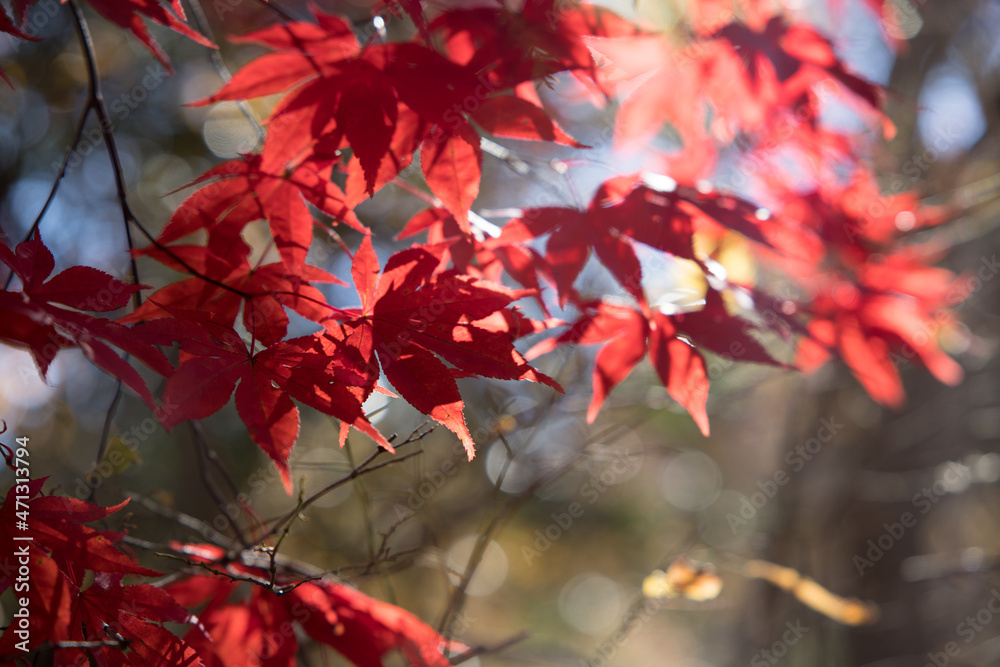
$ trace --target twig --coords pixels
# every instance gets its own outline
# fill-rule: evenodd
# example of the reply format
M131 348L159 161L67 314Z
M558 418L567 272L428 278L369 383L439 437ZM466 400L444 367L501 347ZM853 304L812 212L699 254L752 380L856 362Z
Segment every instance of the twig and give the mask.
M200 0L190 0L189 3L195 28L214 43L218 43ZM265 133L260 123L245 99L237 100L237 105L245 117L255 130L261 143L264 139ZM220 51L212 49L210 55L213 65L223 82L228 83L232 78L232 74L222 57Z
M449 603L438 625L439 632L446 638L450 637L452 625L459 614L467 596L467 588L484 554L492 535L501 529L503 524L513 516L521 506L531 499L537 490L554 481L575 467L585 452L584 448L592 442L600 440L608 433L620 427L620 425L610 425L607 429L590 437L575 457L562 467L536 479L522 492L507 502L504 506L497 510L481 531L478 537L464 574ZM517 452L513 451L501 434L501 440L508 452L508 464L515 454L527 448L538 431L536 430ZM498 475L494 490L494 505L499 503L503 478L507 470L506 465ZM554 402L554 395L548 407Z
M88 75L89 91L89 106L96 114L108 156L111 162L117 195L122 213L130 257L130 264L133 281L138 285L138 273L136 261L131 252L134 248L129 222L135 219L129 205L123 167L120 158L114 134L112 130L113 125L104 102L100 79L97 69L97 59L93 40L86 18L83 13L78 0L69 0L74 17L74 24L76 28L85 60ZM143 300L138 290L133 295L134 308L138 308Z
M50 642L49 647L57 649L72 649L95 648L109 647L114 648L124 648L128 646L128 641L114 640L96 640L94 641L66 641Z
M397 464L421 454L422 450L415 451L401 456L397 456L390 460L372 467L371 462L386 450L379 449L371 455L358 467L342 478L332 483L301 503L292 511L280 518L261 538L263 540L277 533L280 526L291 520L306 508L328 493L361 476L391 465Z
M287 523L275 545L272 547L260 547L268 552L269 560L269 565L270 583L273 588L275 582L277 566L277 558L280 547L284 540L287 536L295 519ZM301 506L303 495L304 490L300 488L298 501ZM297 512L296 517L301 516Z
M317 580L329 575L327 571L300 560L281 554L275 554L275 562L284 572L312 580ZM215 565L237 562L247 567L265 569L269 566L260 553L251 549L240 550L236 548L227 551L224 556L214 561ZM150 552L171 552L189 555L192 551L187 551L183 546L179 548L173 544L167 544L155 543L128 535L123 535L122 542Z
M217 486L210 476L206 463L209 457L207 452L209 447L203 433L194 422L189 422L192 435L192 441L195 447L199 475L206 490L212 498L217 509L225 513L226 504ZM232 518L229 523L242 546L246 548L250 544L236 519Z
M65 177L69 162L75 153L82 138L84 128L92 108L89 99L78 120L71 143L62 161L61 165L47 197L41 209L24 237L22 241L28 241L36 231L55 198L62 181ZM15 274L12 268L3 286L4 292L8 289Z
M453 594L452 598L439 623L439 631L444 637L449 637L455 616L459 613L465 598L468 586L484 555L493 532L497 526L501 515L501 511L497 511L478 536L459 584ZM494 487L494 506L502 491L502 486L515 455L502 433L498 434L506 449L507 456L497 476Z
M77 132L82 131L82 125L91 110L96 114L102 137L112 168L118 200L121 208L129 255L132 283L139 286L139 275L136 261L132 252L134 245L129 222L135 218L129 207L124 174L110 118L104 102L99 73L97 69L97 59L92 35L78 0L70 0L69 4L74 17L74 24L78 35L88 74L88 87L89 93L86 112L81 116L81 125ZM123 382L118 378L113 398L107 410L96 457L96 463L103 458L110 434L111 424L123 394ZM132 295L133 308L138 309L142 302L141 291L137 290ZM65 171L70 154L67 154L56 185ZM127 363L129 356L126 352L122 357ZM55 185L49 195L54 197ZM74 144L80 140L78 135L74 140ZM92 488L87 498L94 494ZM48 205L48 200L42 212L43 214Z
M198 518L175 509L162 505L151 498L141 493L126 490L125 494L134 498L147 510L162 517L169 519L197 533L210 542L234 552L240 550L240 545L214 528L208 523Z
M106 452L114 417L123 395L123 384L121 378L118 378L112 400L106 411L101 433L95 458L95 465L100 463ZM93 497L97 487L91 487L88 492L85 500L90 501ZM122 358L128 360L127 352Z
M191 567L205 570L212 574L225 578L232 582L248 582L262 587L279 596L289 593L303 584L323 578L320 576L308 577L291 584L280 586L275 586L274 581L250 574L239 574L234 572L213 567L208 563L183 557L176 554L161 552L154 552L157 556L181 562Z
M452 658L452 664L457 665L484 654L498 653L508 648L529 638L532 634L526 630L499 643L491 646L482 646L470 648L469 650Z
M376 531L372 514L370 498L363 480L358 478L354 484L354 491L360 505L363 519L365 524L365 535L369 561L374 563L378 555L375 549L375 535ZM387 576L383 573L382 580L389 602L396 604L395 592ZM348 442L345 451L350 465L354 468L354 461L351 443Z
M331 572L340 578L351 579L362 578L371 575L379 565L390 564L395 567L388 569L378 569L376 573L381 574L389 572L395 572L410 564L411 559L402 564L398 564L402 559L419 555L422 550L421 546L391 554L387 552L384 557L377 558L374 562L370 561L362 564L340 566Z

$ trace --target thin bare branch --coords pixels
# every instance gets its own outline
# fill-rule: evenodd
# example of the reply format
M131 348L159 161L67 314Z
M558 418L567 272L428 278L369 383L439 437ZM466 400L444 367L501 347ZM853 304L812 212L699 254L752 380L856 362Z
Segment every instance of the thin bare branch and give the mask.
M494 645L473 647L451 659L453 665L458 665L481 655L492 654L498 653L510 647L526 640L531 636L531 632L525 631L513 636L506 640Z

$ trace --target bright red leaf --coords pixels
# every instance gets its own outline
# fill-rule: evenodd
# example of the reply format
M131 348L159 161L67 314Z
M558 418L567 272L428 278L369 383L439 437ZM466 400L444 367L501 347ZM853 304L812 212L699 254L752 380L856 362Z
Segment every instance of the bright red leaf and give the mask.
M187 24L183 6L180 0L170 0L169 9L159 0L87 0L88 4L109 21L132 32L163 65L168 71L172 71L166 54L149 32L143 21L144 16L198 43L211 48L217 48L212 42L190 28Z
M155 655L184 655L187 659L169 664L199 664L192 651L167 630L148 621L186 622L190 616L178 607L159 589L143 586L121 588L118 583L123 575L158 576L157 572L141 566L115 546L123 536L112 531L94 529L82 524L105 518L123 508L128 501L109 507L102 507L73 498L40 495L45 479L29 480L19 476L0 509L0 560L4 565L0 578L0 592L12 587L19 596L28 599L29 643L11 628L0 639L0 656L7 658L23 655L22 647L35 648L47 641L104 641L114 636L105 633L105 627L114 628L127 640L132 654L150 663ZM123 646L96 649L105 659L99 664L124 664ZM121 595L83 613L90 601L105 597L109 585ZM77 664L83 653L57 653L56 664ZM27 565L30 577L23 577L18 568ZM94 583L84 588L89 572L94 574Z
M176 340L184 353L181 363L168 380L159 419L168 430L183 421L206 418L221 409L234 393L237 412L247 427L252 438L275 463L287 492L292 490L288 459L299 430L299 413L292 398L354 426L373 437L382 446L392 451L391 446L371 425L363 415L360 402L349 387L362 385L367 379L367 370L362 359L351 349L343 348L331 352L330 342L317 335L283 341L258 351L252 351L233 329L199 312L174 312L174 317L151 320L139 326L145 335L166 344Z
M337 322L329 325L327 336L357 351L370 373L366 387L368 393L377 380L379 367L401 396L420 411L429 415L460 437L471 459L474 455L474 443L465 423L462 400L454 379L458 372L506 380L531 380L559 388L553 380L533 369L512 346L518 333L484 324L488 318L530 292L517 291L452 273L434 274L439 260L426 250L415 248L397 253L389 259L377 285L372 277L379 272L379 263L369 238L365 237L354 258L352 271L361 296L362 307L336 315ZM441 359L455 366L455 371L444 364Z
M172 369L161 351L132 330L118 323L79 311L108 312L124 307L140 286L126 284L97 269L79 266L70 268L48 279L55 266L52 255L37 233L32 239L20 244L12 252L6 245L0 244L0 260L12 270L22 282L22 292L0 291L0 340L29 349L44 378L52 361L59 350L77 347L95 364L130 387L151 407L155 405L152 395L139 373L108 344L129 353L163 376Z
M290 272L282 261L254 267L249 261L250 248L239 238L231 238L232 230L215 227L209 233L208 243L204 246L186 245L172 245L163 250L151 246L137 253L154 258L177 270L194 269L199 275L170 284L154 293L140 308L118 321L133 322L169 316L172 311L212 309L217 321L233 327L242 303L242 323L255 339L265 345L271 345L285 338L289 321L284 306L317 323L327 319L332 310L322 293L309 282L344 284L338 278L316 267L306 264L298 272Z
M280 596L258 585L228 581L220 577L197 575L172 584L166 589L180 604L193 610L205 605L197 614L202 626L192 627L184 639L205 656L206 665L288 667L294 664L298 643L292 624L298 624L311 638L336 650L358 667L382 667L384 657L391 651L399 649L413 667L445 667L451 664L445 655L446 648L464 648L460 643L447 641L427 624L403 609L374 599L345 584L325 580L302 583ZM267 570L238 563L217 563L224 555L222 549L209 545L175 545L177 549L201 562L216 563L216 567L228 567L234 574L268 580Z
M222 227L231 239L235 239L247 224L262 219L268 222L278 251L288 271L294 273L301 272L312 238L315 221L306 204L310 203L323 212L360 231L366 231L345 201L343 192L330 181L331 168L312 163L299 165L293 172L265 170L260 156L246 156L214 167L190 184L203 186L179 205L158 239L161 244L167 244L199 230Z
M586 211L562 208L527 209L520 218L507 224L503 236L530 238L550 234L546 247L546 262L555 280L561 303L565 304L573 295L573 286L592 251L625 290L641 303L646 302L642 287L642 270L632 242L637 241L657 250L685 259L696 259L691 237L696 228L716 226L732 229L754 240L767 244L760 227L763 223L755 217L757 207L736 197L716 193L702 194L691 188L681 187L669 192L654 190L631 175L607 180L598 190Z
M706 296L706 306L701 310L669 316L658 310L643 310L597 302L583 304L584 314L564 333L535 345L526 355L529 360L550 351L562 343L589 345L603 343L596 358L593 376L593 393L587 416L589 422L593 422L610 391L623 380L647 353L661 381L672 397L690 413L704 434L709 435L709 425L705 408L709 385L704 359L693 345L697 345L729 359L779 365L754 338L748 335L749 323L728 313L718 292L710 289Z

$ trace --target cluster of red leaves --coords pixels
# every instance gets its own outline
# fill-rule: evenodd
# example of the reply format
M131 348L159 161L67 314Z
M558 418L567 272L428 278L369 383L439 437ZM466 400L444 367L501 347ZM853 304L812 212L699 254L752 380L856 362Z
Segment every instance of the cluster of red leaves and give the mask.
M384 654L399 649L415 667L447 667L446 649L464 649L460 643L447 641L415 616L397 607L373 599L348 586L330 581L300 582L274 588L269 569L228 562L226 550L210 545L171 544L176 553L228 576L194 575L164 587L149 584L123 585L123 577L160 577L160 573L141 566L118 547L123 534L81 525L109 517L129 502L105 508L77 499L40 494L45 480L18 479L0 508L0 593L12 588L15 600L28 614L14 616L0 640L0 660L13 662L39 649L52 648L56 667L93 663L99 665L252 666L294 666L298 646L292 623L297 623L312 638L335 649L359 667L381 667ZM183 639L166 628L164 622L192 625ZM12 470L13 458L27 454L1 446ZM200 608L199 618L186 611Z
M805 192L794 192L776 185L770 189L786 220L796 220L780 234L782 247L794 246L795 252L776 253L774 258L810 297L803 307L808 317L807 334L799 342L796 363L806 371L816 367L838 353L874 400L892 407L901 407L905 397L897 366L910 360L922 363L939 381L954 385L963 379L962 367L941 350L937 342L938 334L953 321L948 309L964 298L953 273L930 265L941 253L933 244L896 246L901 232L936 224L945 219L943 210L920 209L913 194L881 196L869 174L858 171L847 187L834 189L821 184ZM815 266L827 267L818 273Z
M161 624L191 622L191 615L162 589L148 584L122 585L124 575L155 577L161 574L139 565L134 559L117 548L122 533L91 528L82 524L103 519L123 508L128 500L111 507L102 507L76 499L40 494L45 479L30 480L19 476L0 509L0 593L10 589L27 616L14 617L0 641L0 659L7 660L25 656L25 652L62 643L87 642L95 644L88 649L65 647L55 652L55 666L86 664L88 655L102 665L151 664L189 665L200 664L196 651ZM12 451L3 446L10 465Z
M166 68L171 71L169 61L166 54L149 32L142 17L147 18L193 40L202 45L215 48L213 43L192 29L187 25L184 9L180 0L170 0L167 7L158 0L87 0L88 4L107 20L133 33ZM20 39L37 40L38 38L26 32L27 26L26 18L29 9L35 4L37 0L14 0L14 18L11 18L4 6L0 4L0 31ZM10 81L0 68L0 77L10 86Z
M163 353L149 342L134 336L126 326L79 311L108 312L124 307L132 294L140 290L141 286L126 284L97 269L79 266L72 267L50 278L56 262L38 235L22 243L12 250L0 243L0 259L22 282L21 292L0 291L0 309L4 313L0 323L0 340L29 349L44 377L59 350L78 347L88 359L129 386L151 407L157 406L153 396L138 372L118 355L108 344L113 345L127 352L161 374L168 374L172 368Z
M406 401L452 430L474 454L455 378L471 375L557 384L530 367L513 346L516 338L547 328L510 307L521 297L532 296L549 312L541 290L552 283L561 307L575 306L582 315L569 331L534 349L534 354L571 342L606 343L598 357L589 419L648 349L661 379L707 434L708 378L699 348L746 361L774 363L732 309L731 284L715 279L693 239L741 234L810 288L811 303L797 309L796 324L806 332L798 354L802 366L815 366L828 352L840 351L876 399L897 405L903 393L889 352L909 345L940 379L952 382L961 374L926 332L928 319L942 308L949 275L931 268L912 249L893 255L895 236L860 209L874 204L922 217L911 194L881 198L847 137L820 123L821 104L843 99L879 118L880 88L847 71L828 40L807 24L791 23L768 2L739 2L739 17L726 2L695 3L689 42L681 45L588 4L561 8L551 0L530 0L521 8L451 8L425 20L415 6L403 5L418 26L419 42L360 41L346 19L317 11L314 22L283 22L233 40L263 45L273 51L251 61L205 103L282 94L268 118L262 151L214 167L190 184L200 186L177 209L153 246L137 252L192 276L162 288L126 318L113 322L65 309L114 310L136 289L82 266L43 282L52 256L34 264L3 248L1 257L23 281L22 294L0 294L13 316L4 321L0 336L32 350L43 372L57 350L74 345L153 404L152 396L136 372L105 344L128 352L168 379L159 415L166 427L213 414L232 397L254 441L275 461L290 491L287 460L300 426L296 399L342 421L342 440L352 425L389 448L360 408L383 376ZM481 175L480 134L580 146L546 112L533 86L564 72L598 99L620 98L615 135L624 146L648 139L666 121L680 134L682 150L655 166L674 167L675 187L652 187L637 176L612 177L600 187L586 210L552 207L528 209L488 240L469 225ZM749 151L791 151L814 163L822 155L855 162L856 178L844 183L822 159L812 193L770 181L760 197L771 209L764 217L755 203L694 184L738 134ZM415 216L399 237L427 232L427 242L392 256L382 277L369 235L352 208L396 178L418 155L425 181L440 205ZM712 284L700 313L664 314L647 303L638 248L696 263ZM308 205L364 236L351 270L362 308L345 310L328 304L317 283L343 283L306 260L318 222ZM602 305L575 288L592 254L633 301L633 306ZM259 265L241 236L248 224L266 220L280 261ZM287 341L288 308L323 327L312 336ZM49 255L38 237L18 247L18 252ZM182 352L176 369L158 349L176 343ZM114 292L98 309L87 289ZM613 353L625 339L639 341L624 357ZM59 292L68 281L85 288L76 296ZM501 287L505 274L527 289ZM196 232L206 235L201 245L182 241ZM816 279L816 266L842 266ZM332 182L338 173L347 182L343 190ZM240 339L238 318L251 340ZM532 247L543 238L544 255Z
M844 358L874 399L895 406L903 399L897 359L920 361L944 382L957 382L962 371L935 342L953 301L952 274L931 267L931 249L899 245L905 231L943 220L909 193L882 196L860 150L869 139L825 126L825 104L850 105L871 128L893 131L880 109L881 89L849 71L828 39L806 23L791 21L766 0L691 2L689 31L668 38L594 6L539 0L467 8L445 3L430 16L413 0L400 2L416 28L413 41L362 40L344 17L316 11L312 21L283 22L231 40L269 48L201 104L277 95L261 150L207 170L151 246L135 252L189 275L152 293L143 305L116 322L81 311L108 313L123 307L143 286L127 285L96 269L75 266L50 278L55 262L38 235L12 249L0 244L0 259L20 280L21 291L0 291L0 340L29 349L44 375L57 351L74 347L144 398L167 428L218 412L231 398L251 437L274 462L291 493L288 459L301 425L297 401L340 420L342 444L352 426L392 450L361 408L384 378L400 397L450 430L475 454L456 379L473 376L559 385L525 360L567 344L598 345L588 419L594 420L608 395L646 355L668 391L707 435L709 378L706 354L781 367L753 334L746 315L779 332L798 334L796 364L810 369L835 353ZM193 648L210 664L293 664L292 622L360 665L379 665L384 652L399 648L415 665L444 665L441 638L412 616L341 586L308 582L285 594L202 575L169 588L188 609L208 602L186 643L170 644L182 665ZM608 178L585 207L528 207L491 239L479 232L473 210L483 174L482 138L545 142L586 149L556 122L535 90L537 85L565 85L596 104L618 103L614 138L621 149L649 143L669 123L681 146L647 157L649 172ZM31 482L32 513L52 536L31 546L48 594L31 598L42 633L74 640L106 624L127 641L133 654L168 639L148 627L186 617L149 586L121 586L123 574L152 576L110 546L114 536L78 526L115 510L37 496L41 483ZM398 238L427 237L381 262L354 207L395 180L415 159L436 205L412 217ZM798 304L722 278L711 244L740 236L797 283L806 297ZM683 310L649 302L641 257L651 255L696 266L708 285L700 307ZM319 284L342 284L341 279L307 261L317 227L340 240L327 221L346 226L344 244L360 305L350 309L329 304ZM89 0L95 10L134 33L165 63L142 23L142 15L204 43L184 22L179 2L167 8L155 0ZM753 156L769 165L742 198L705 185L723 151ZM533 297L546 315L556 305L577 319L522 357L517 340L563 323L526 317L514 304ZM580 292L580 279L592 257L622 288L618 302ZM243 232L260 220L266 222L278 261L254 262ZM252 579L264 576L255 566L232 564L207 548L179 547L193 557ZM128 353L166 379L159 404L136 370L112 348ZM105 541L74 565L60 546L67 538ZM29 0L17 0L14 21L0 9L0 30L21 38ZM316 334L288 339L288 309L317 324ZM113 646L94 650L102 663L122 663ZM781 171L789 161L804 165L799 174ZM82 570L99 573L82 591ZM13 513L10 496L1 516ZM524 289L505 287L505 276Z
M234 563L225 564L225 551L211 545L174 545L177 551L212 568L222 568L237 580L229 580L212 574L192 576L165 588L184 608L199 609L199 624L191 627L184 640L199 651L207 667L291 667L295 665L298 648L294 625L298 625L312 639L333 648L359 667L381 667L385 653L398 649L414 667L446 667L452 663L445 657L445 649L463 649L459 643L446 641L429 626L411 614L395 606L375 600L346 585L324 580L286 585L280 595L266 586L270 582L268 569Z

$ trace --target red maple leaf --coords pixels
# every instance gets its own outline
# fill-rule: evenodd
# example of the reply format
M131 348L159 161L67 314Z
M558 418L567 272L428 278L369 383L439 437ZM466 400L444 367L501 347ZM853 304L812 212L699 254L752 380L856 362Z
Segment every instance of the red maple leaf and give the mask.
M597 355L593 375L593 393L587 416L588 422L593 422L607 396L647 354L661 381L673 398L689 412L704 435L710 434L706 406L709 384L704 358L693 345L696 344L729 359L779 365L747 331L749 323L728 313L718 292L710 289L706 295L706 305L702 310L669 316L658 310L642 310L600 302L583 303L584 314L568 329L557 337L537 343L526 355L529 360L550 351L561 343L590 344L604 343Z
M412 160L412 151L421 146L427 155L422 164L433 192L460 218L464 217L479 187L479 138L462 115L466 98L473 97L477 82L470 69L453 63L436 52L416 44L396 43L369 46L361 55L335 64L330 71L311 79L284 98L273 111L263 151L264 164L283 168L315 153L328 154L341 147L351 147L355 157L348 165L349 176L360 170L366 192L370 195Z
M248 34L241 40L260 43L279 51L259 58L241 69L218 93L200 103L247 98L293 90L276 106L268 121L269 129L262 153L262 168L276 174L312 157L330 158L343 146L351 147L357 160L351 163L363 173L364 189L371 195L385 180L386 158L396 173L412 159L412 151L430 135L436 147L467 167L466 151L478 151L478 138L458 112L467 96L472 95L478 83L471 69L457 64L429 48L413 43L372 44L361 50L349 23L340 17L316 13L317 24L293 23ZM478 178L462 187L462 197L455 198L450 180L434 175L429 182L445 203L463 206L471 203L466 196L478 190ZM448 140L461 135L469 145L468 150ZM454 210L457 217L465 216L465 210ZM436 133L428 134L434 125L439 126ZM439 158L427 162L437 165ZM438 193L437 186L447 186Z
M554 0L528 0L515 9L508 3L498 3L494 6L452 9L444 13L431 23L430 31L443 33L447 51L452 60L469 65L475 72L485 72L492 88L510 88L527 81L548 78L560 72L571 71L583 78L591 78L596 74L597 66L583 36L614 37L632 36L642 32L637 26L605 8L587 4L563 7Z
M479 189L482 159L478 137L466 118L472 117L498 136L552 140L579 146L537 106L519 97L506 97L495 103L489 98L504 87L475 75L476 70L468 63L457 63L424 46L411 43L371 44L362 49L344 19L319 13L316 25L301 23L278 26L244 36L241 41L254 41L278 50L248 64L216 94L200 103L239 99L289 91L268 118L268 134L262 152L262 169L274 173L293 169L307 159L326 160L336 156L339 149L350 147L354 153L348 165L348 202L357 203L362 192L372 195L412 161L414 150L421 149L421 167L432 192L463 225ZM586 48L579 42L572 49L575 58L591 61ZM544 6L531 9L541 21Z
M606 93L618 92L623 100L616 121L616 141L633 146L651 138L667 121L677 129L687 147L704 139L707 113L728 123L727 133L761 131L777 117L818 116L820 96L834 96L854 105L860 112L877 116L890 136L895 130L880 111L882 88L850 72L836 55L831 42L805 23L790 24L770 8L750 15L751 24L731 21L679 48L666 37L656 36L587 41L593 48L614 65L599 72L599 80ZM798 140L793 134L790 144Z
M468 212L479 193L481 174L482 154L478 135L463 121L453 133L445 135L438 133L428 135L421 144L420 166L428 185L447 210L452 213L463 227L468 230Z
M119 641L119 646L103 646L87 649L60 649L56 654L55 665L60 666L80 665L90 657L99 665L170 665L174 667L184 667L204 664L195 648L164 627L163 623L191 623L195 619L172 598L164 589L150 585L121 586L121 574L100 574L95 577L92 584L80 592L72 607L69 641Z
M108 312L124 307L141 286L126 284L97 269L83 266L72 267L50 278L54 265L53 256L36 232L35 237L18 245L13 252L4 244L0 244L0 258L22 281L22 292L0 291L0 341L28 348L44 377L57 352L62 349L78 347L89 360L130 387L152 408L156 403L140 374L110 347L109 343L139 359L149 367L162 375L168 375L171 368L161 351L129 328L113 321L92 316L79 311Z
M645 185L635 176L624 176L608 180L599 188L586 211L563 208L528 209L517 219L506 224L501 238L536 237L550 233L546 246L546 262L555 280L561 303L565 304L574 294L573 285L592 252L634 298L641 303L646 302L642 287L642 270L632 242L637 241L657 250L685 259L697 260L692 243L692 235L697 227L719 226L737 231L761 243L767 243L755 214L757 207L737 197L716 193L702 194L692 188L680 187L670 192L655 190Z
M440 260L425 249L417 247L394 254L379 277L380 267L369 237L365 237L354 257L352 273L362 306L336 315L337 323L327 325L327 336L357 350L370 372L366 392L377 382L379 365L387 379L409 403L453 431L464 442L470 461L474 455L474 443L465 423L462 400L455 379L468 374L507 380L532 380L560 389L554 380L534 370L512 346L518 332L490 318L530 292L513 290L451 272L435 274ZM448 368L438 357L453 365L455 369Z
M0 6L0 32L6 33L16 38L37 41L41 39L21 31L8 14L5 7ZM18 22L23 22L25 7L24 0L22 0L15 8L18 18ZM0 76L9 87L13 88L12 84L4 72L0 67Z
M292 624L297 622L311 638L336 650L358 667L382 667L384 656L391 651L399 649L412 667L445 667L451 664L444 653L447 648L464 648L460 643L447 641L430 626L400 607L376 600L345 584L328 581L300 583L280 596L258 585L228 581L219 576L196 575L170 585L167 590L182 606L192 609L208 603L198 614L200 625L191 628L184 639L201 652L208 667L259 665L263 667L291 667L299 645ZM213 545L175 545L176 549L201 562L211 563L219 561L225 553ZM226 567L235 574L252 576L263 582L268 580L268 570L231 562Z
M921 207L915 193L882 194L869 171L859 166L848 180L823 182L807 192L798 192L773 179L768 179L782 233L771 236L780 252L765 254L768 261L779 264L811 297L803 308L810 318L797 350L797 366L811 371L838 353L875 401L893 407L901 406L905 397L897 366L904 361L920 362L945 384L956 384L962 377L962 368L940 349L936 336L952 319L947 310L962 296L955 289L955 277L949 271L930 266L939 253L930 245L911 244L903 251L893 251L893 244L903 233L947 220L948 210L936 207Z
M115 546L121 539L121 534L113 531L97 530L81 524L105 518L124 507L128 500L112 507L102 507L73 498L39 495L46 478L30 480L17 476L18 483L11 487L0 510L0 592L12 587L18 596L27 598L30 648L34 648L46 641L63 641L84 639L80 618L77 613L83 587L88 572L97 573L97 578L108 577L119 580L123 574L159 576L157 572L141 566ZM0 640L0 656L24 655L15 645L20 642L17 633L9 629ZM102 624L93 617L86 621L90 639L107 640ZM111 625L117 614L105 609L100 618ZM141 631L135 627L140 635L157 634L164 630ZM188 615L181 616L158 620L184 621ZM30 573L29 578L23 575L24 565ZM167 645L171 641L164 636L163 640ZM82 592L86 596L93 586Z
M201 188L185 200L174 213L158 239L160 244L166 244L199 230L222 227L230 239L235 239L246 225L257 220L267 220L278 251L288 271L294 273L301 271L311 242L315 221L307 206L307 201L323 212L362 232L367 232L345 201L343 192L330 181L331 167L313 163L301 164L293 172L270 171L264 167L260 156L245 156L213 167L189 185L203 184Z
M500 284L503 272L521 285L536 292L535 296L541 308L547 313L547 308L540 294L539 274L551 282L547 266L543 258L527 244L533 237L525 228L515 225L504 227L499 237L480 240L462 228L459 222L446 209L431 207L414 215L397 235L398 240L427 231L427 241L423 248L440 258L440 265L435 272L443 272L450 266L457 272Z
M197 614L199 623L188 631L183 639L196 649L207 667L294 667L299 646L292 624L294 620L283 599L262 587L229 581L218 576L197 575L168 585L169 594L182 606L194 610L207 603ZM202 545L183 545L180 549L187 553L195 551L216 553L214 548Z
M211 48L217 48L212 42L190 28L185 22L185 14L180 0L170 0L168 9L158 0L87 0L88 4L109 21L132 32L163 65L168 71L172 71L166 54L149 33L143 22L142 15L198 43Z
M431 627L404 609L372 598L347 585L324 581L303 584L287 595L311 613L302 623L304 631L314 639L335 649L358 667L382 667L384 654L398 648L413 667L446 667L451 664L445 653L448 648L461 648L461 644L447 641Z
M526 82L517 86L514 95L500 95L488 98L471 111L470 116L477 124L489 133L497 137L512 139L552 142L578 148L588 148L567 134L545 111L532 82Z
M476 235L463 231L455 217L443 208L428 208L415 215L398 234L396 238L404 238L427 231L427 243L422 247L440 260L435 273L442 273L449 270L501 285L504 273L530 291L547 319L543 321L533 320L523 315L520 310L504 311L505 315L513 316L509 328L522 336L543 331L564 323L560 320L551 318L548 306L542 298L540 276L550 283L552 279L544 259L526 243L532 238L523 228L505 227L499 237L480 240ZM521 230L520 236L506 233L512 230Z
M797 364L805 370L811 370L823 364L837 351L872 398L885 405L897 408L902 405L905 395L897 364L908 361L923 364L940 381L950 385L957 385L963 377L963 368L940 349L937 337L948 318L944 309L955 302L954 276L946 270L928 267L913 253L889 256L863 265L856 285L838 275L828 280L808 307L813 316L808 325L808 335L799 342Z
M221 409L234 393L237 412L249 430L251 437L274 462L289 494L292 488L288 460L299 431L299 413L292 398L354 426L366 433L389 451L393 449L363 415L360 402L349 387L362 385L368 378L365 362L352 350L343 346L333 350L330 341L319 334L280 342L258 351L252 350L231 327L215 321L210 314L187 311L173 312L174 317L151 320L138 326L144 335L163 344L178 341L183 353L181 363L168 379L159 413L160 421L168 429L184 421L206 418Z
M188 245L172 245L165 248L148 247L136 253L154 258L179 271L194 270L198 275L170 284L154 293L141 307L118 321L135 322L169 316L172 311L210 309L218 322L232 327L243 303L243 324L255 339L265 345L277 343L286 336L289 319L283 307L288 307L304 317L319 323L328 318L332 309L326 302L324 295L309 282L344 284L338 278L314 266L305 264L296 272L290 272L282 261L254 267L249 261L250 248L237 236L230 236L236 230L215 226L209 233L206 246Z

